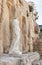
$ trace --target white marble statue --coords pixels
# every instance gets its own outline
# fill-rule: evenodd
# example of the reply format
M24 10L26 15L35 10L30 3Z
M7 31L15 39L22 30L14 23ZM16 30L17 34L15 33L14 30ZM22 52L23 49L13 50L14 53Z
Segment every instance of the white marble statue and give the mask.
M23 53L20 51L20 47L21 49L22 50L21 46L22 47L19 41L20 41L21 31L20 33L19 21L16 19L14 19L12 23L12 30L13 28L12 35L12 42L9 53L12 54L10 53L15 53L19 54Z

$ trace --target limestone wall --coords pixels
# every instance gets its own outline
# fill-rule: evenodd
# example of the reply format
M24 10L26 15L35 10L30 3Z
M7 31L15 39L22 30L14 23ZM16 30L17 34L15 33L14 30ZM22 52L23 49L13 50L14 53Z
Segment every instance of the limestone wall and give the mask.
M40 52L39 53L41 56L42 54L42 33L40 32L39 38L33 43L35 43L34 46L34 51Z
M31 64L35 61L39 61L40 57L39 53L35 52L32 52L36 50L36 47L34 50L36 40L39 38L39 34L40 32L38 24L36 23L36 19L38 19L38 14L36 10L35 11L34 7L35 9L34 4L33 2L29 2L27 3L26 1L22 0L0 0L0 65L33 65Z
M19 29L20 29L20 38L19 38L19 41L17 41L17 47L19 47L18 51L21 51L21 53L26 53L30 51L33 51L33 45L34 43L33 42L34 42L33 40L38 37L38 34L39 34L39 29L37 30L35 28L37 26L38 29L38 26L37 25L36 22L35 22L38 17L37 15L37 12L34 10L34 5L33 2L29 2L28 4L26 1L23 0L5 0L3 1L3 0L0 0L0 15L1 17L0 17L0 38L1 40L0 40L1 44L0 45L1 46L0 49L2 49L2 52L4 52L4 53L9 53L10 52L10 49L12 49L13 47L12 45L15 45L15 43L13 41L14 39L16 40L18 40L17 38L18 38L18 34L17 33L19 32ZM17 20L17 22L19 22L19 26L18 23L15 23L16 24L16 26L12 25L13 21L15 22L14 19L16 19ZM14 37L16 37L16 34L17 34L17 38L16 39ZM14 30L18 29L18 32ZM19 29L17 27L19 27ZM1 29L3 30L1 31ZM35 37L35 35L37 36ZM19 45L18 42L19 42ZM1 53L1 50L0 50ZM36 32L38 32L36 33ZM14 26L14 27L13 26ZM12 43L13 42L13 43ZM12 48L11 48L12 47ZM13 50L14 50L14 49Z

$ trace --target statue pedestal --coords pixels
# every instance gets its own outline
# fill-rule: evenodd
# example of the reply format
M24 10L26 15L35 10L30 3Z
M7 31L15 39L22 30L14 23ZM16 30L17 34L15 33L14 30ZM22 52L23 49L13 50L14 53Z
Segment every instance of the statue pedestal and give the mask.
M22 58L17 56L18 57L12 57L8 56L5 56L1 57L0 61L0 65L25 65L23 64L27 65L31 65L31 61L30 63L29 59L24 58L26 57Z
M27 54L18 55L14 54L16 55L10 54L4 54L0 56L0 65L32 65L32 64L35 60L39 60L40 58L39 54L36 52L31 52Z

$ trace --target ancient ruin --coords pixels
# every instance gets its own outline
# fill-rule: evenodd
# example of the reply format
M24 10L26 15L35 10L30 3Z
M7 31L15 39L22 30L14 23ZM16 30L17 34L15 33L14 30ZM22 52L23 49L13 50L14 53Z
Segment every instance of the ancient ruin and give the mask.
M35 44L36 46L37 47L36 43L37 45L37 41L35 41L39 39L40 30L39 26L36 22L36 21L38 18L38 13L35 9L35 6L33 2L27 2L23 0L0 0L0 65L30 65L34 64L32 65L36 64L35 65L37 64L33 62L36 61L34 62L39 61L40 57L39 53L36 52Z

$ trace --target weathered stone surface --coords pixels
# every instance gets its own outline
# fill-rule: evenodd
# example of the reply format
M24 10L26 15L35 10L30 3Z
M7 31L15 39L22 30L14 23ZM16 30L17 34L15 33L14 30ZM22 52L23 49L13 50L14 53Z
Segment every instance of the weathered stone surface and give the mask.
M3 30L1 24L0 25L0 30L1 28L0 33L0 54L4 53L3 52L3 31L2 33Z
M35 52L32 52L32 53L28 55L28 57L32 63L33 62L36 60L39 60L40 58L40 57L39 53Z
M42 54L42 38L41 31L38 39L36 39L36 41L34 43L34 51L38 51L41 56Z
M22 64L27 65L31 65L31 62L29 61L30 60L25 57L24 58L22 57L23 58L16 56L18 57L14 57L4 56L0 58L0 65L5 65L3 64L8 65L24 65Z
M35 43L34 43L37 39L39 36L40 31L39 28L38 24L35 22L38 17L38 13L34 10L34 6L33 2L31 2L27 3L26 1L22 0L0 0L0 54L1 54L3 55L0 55L0 65L32 65L32 62L36 60L39 60L40 59L40 55L38 53L34 52L32 52L34 49ZM6 54L3 54L4 52Z
M15 43L17 43L17 47L19 47L18 50L16 49L19 52L20 51L21 53L26 53L30 51L33 51L33 45L34 44L33 41L35 39L38 37L38 34L39 34L39 28L38 28L38 25L35 22L38 17L37 14L39 14L34 10L34 5L33 2L29 2L28 4L26 1L23 0L5 0L3 1L3 0L0 0L0 4L2 4L0 5L0 16L2 16L0 17L0 28L2 28L0 29L1 32L0 32L0 37L1 37L1 39L0 42L2 43L0 44L1 47L0 48L3 49L2 52L4 52L4 53L10 53L10 47L11 49L13 48L11 48L13 44L15 49ZM15 19L18 21L15 23L15 21L14 21ZM13 23L15 24L13 25ZM37 36L35 37L35 35ZM15 39L15 37L17 38ZM1 5L3 5L1 6ZM2 29L2 31L1 30ZM19 30L21 30L19 31ZM15 41L15 40L17 40ZM13 49L14 50L14 49Z
M0 0L1 12L0 17L1 15L0 24L0 28L1 34L0 35L1 39L0 42L2 41L3 45L3 49L4 47L3 51L3 53L5 49L5 53L6 52L9 50L8 48L10 47L8 47L10 43L10 36L9 23L9 12L6 2L6 0L2 1L3 0ZM1 30L2 28L2 32ZM3 37L1 37L1 36L2 36ZM0 45L1 45L2 44L0 44ZM7 51L6 51L6 50L7 50Z
M25 58L30 60L32 62L36 60L39 60L40 58L40 57L39 53L35 52L29 52L26 54L20 54L22 55L18 54L19 55L15 54L14 55L12 54L8 54L11 56L16 57L16 56L24 58L25 56Z
M27 54L18 55L14 54L16 55L10 54L4 54L0 56L0 65L4 65L5 64L6 65L10 65L8 64L13 65L32 65L32 64L35 60L39 60L40 58L39 54L36 52L31 52Z
M33 65L42 65L42 59L41 59L37 61L35 61L34 60Z
M33 65L41 65L39 61L38 62L37 60L33 62Z

